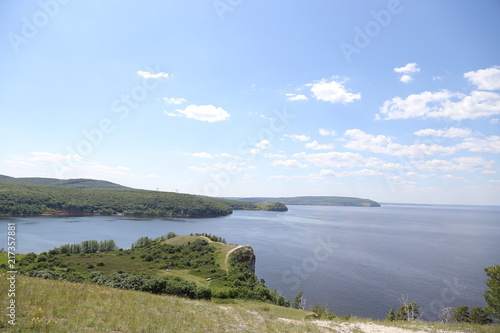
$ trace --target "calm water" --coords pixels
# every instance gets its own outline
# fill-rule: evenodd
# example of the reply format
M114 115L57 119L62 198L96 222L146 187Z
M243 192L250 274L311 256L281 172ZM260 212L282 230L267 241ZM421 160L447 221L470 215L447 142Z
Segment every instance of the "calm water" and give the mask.
M206 232L225 237L228 243L252 245L257 256L256 273L272 289L276 289L290 300L299 291L303 291L307 305L322 304L338 315L347 314L383 319L390 308L400 306L398 299L404 294L421 306L427 319L434 319L443 306L485 306L482 294L486 288L484 267L500 264L500 207L413 206L409 205L385 205L379 208L291 206L286 213L235 211L231 216L206 219L154 219L94 216L88 217L35 217L0 219L0 223L16 221L18 253L34 252L39 253L66 243L76 243L90 239L114 239L119 247L128 248L140 236L157 237L172 231L178 234ZM0 247L6 247L6 235L0 238ZM0 226L2 235L6 234L7 226Z

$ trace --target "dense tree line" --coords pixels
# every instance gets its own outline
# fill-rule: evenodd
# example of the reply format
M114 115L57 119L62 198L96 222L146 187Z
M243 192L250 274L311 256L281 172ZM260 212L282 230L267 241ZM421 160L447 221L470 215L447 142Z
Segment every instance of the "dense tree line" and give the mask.
M119 250L114 240L105 240L101 241L91 240L87 240L77 244L65 244L59 247L57 247L49 251L49 254L67 254L92 253L114 251Z
M83 213L109 215L114 214L150 216L185 217L197 217L220 216L231 214L232 210L228 205L211 199L207 197L177 193L126 189L74 188L70 187L26 184L0 181L0 214L15 215L39 215L45 213Z
M225 244L226 244L226 242L225 238L220 237L213 235L209 233L191 233L190 236L202 236L208 238L212 241L215 242L219 242Z

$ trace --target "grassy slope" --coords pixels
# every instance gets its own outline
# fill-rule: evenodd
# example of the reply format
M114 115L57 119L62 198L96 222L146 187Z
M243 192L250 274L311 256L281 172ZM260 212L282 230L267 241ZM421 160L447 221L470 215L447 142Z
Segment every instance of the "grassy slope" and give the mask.
M315 324L302 320L309 312L285 308L262 302L238 300L230 304L216 304L210 301L194 301L172 296L161 296L135 291L127 291L82 283L74 283L63 281L46 280L21 276L17 276L16 293L17 309L16 307L17 323L15 327L8 324L6 315L0 316L0 328L5 332L133 332L155 333L168 332L329 332L379 332L380 326L374 326L371 320L354 318L349 322L334 321L318 323L331 328L320 328ZM489 333L498 332L498 327L463 324L408 323L398 322L394 323L374 322L375 324L392 328L392 332L409 332L417 330L427 332L459 331L464 332L482 332ZM5 274L0 274L0 295L7 295L7 287ZM287 322L278 318L287 318Z
M301 327L297 327L293 324L275 320L276 314L281 314L285 311L292 313L296 311L258 302L241 302L220 306L208 301L192 301L171 296L159 296L141 292L120 290L96 285L47 280L18 276L16 297L18 301L16 329L9 325L4 315L0 317L0 322L6 332L153 332L311 332L321 332L311 324L305 324ZM0 274L0 294L7 295L7 290L4 276Z

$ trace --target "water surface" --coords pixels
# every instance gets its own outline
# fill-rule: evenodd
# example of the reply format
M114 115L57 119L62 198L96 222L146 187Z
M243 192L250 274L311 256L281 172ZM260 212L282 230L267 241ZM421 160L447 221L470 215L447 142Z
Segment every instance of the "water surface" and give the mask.
M308 206L289 206L289 212L270 212L236 211L230 216L201 219L185 219L110 217L105 216L0 218L0 223L16 221L18 253L34 252L39 253L67 243L79 243L83 240L94 239L99 240L114 239L119 247L129 248L134 241L143 236L154 238L172 231L181 234L208 232L226 238L228 243L251 245L257 255L256 274L272 289L276 289L290 300L299 291L303 291L307 305L322 304L338 315L346 314L383 319L390 308L400 306L398 299L404 294L421 306L426 319L433 319L443 306L485 306L482 294L486 288L484 267L500 264L500 207L383 205L379 208ZM0 248L5 247L6 237L1 237ZM7 226L0 226L2 234L6 234Z

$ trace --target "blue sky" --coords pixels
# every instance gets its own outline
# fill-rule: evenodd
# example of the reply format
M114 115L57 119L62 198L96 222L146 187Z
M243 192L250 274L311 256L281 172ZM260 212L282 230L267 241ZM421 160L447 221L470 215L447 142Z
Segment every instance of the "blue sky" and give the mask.
M356 196L380 201L440 204L500 204L500 42L499 1L274 1L214 0L194 1L90 1L42 0L1 2L0 45L0 121L0 174L21 177L91 178L108 180L132 187L218 196L274 196L325 195Z

